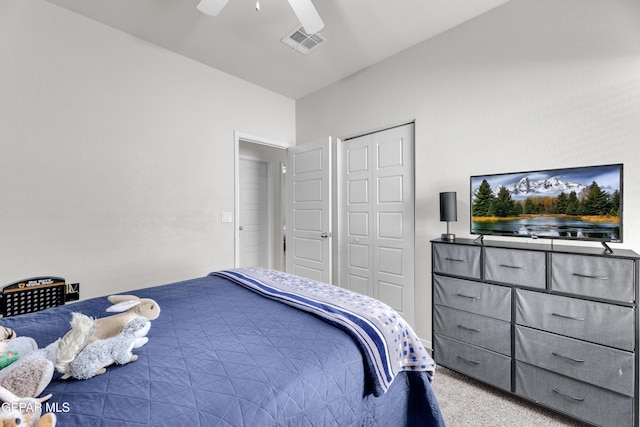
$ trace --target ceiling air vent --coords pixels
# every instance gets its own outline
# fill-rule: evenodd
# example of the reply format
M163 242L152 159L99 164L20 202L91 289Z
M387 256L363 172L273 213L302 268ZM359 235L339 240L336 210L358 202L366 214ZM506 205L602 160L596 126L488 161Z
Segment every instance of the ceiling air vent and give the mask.
M319 33L311 34L307 34L303 27L301 25L281 39L282 42L300 53L306 55L326 41L326 38Z

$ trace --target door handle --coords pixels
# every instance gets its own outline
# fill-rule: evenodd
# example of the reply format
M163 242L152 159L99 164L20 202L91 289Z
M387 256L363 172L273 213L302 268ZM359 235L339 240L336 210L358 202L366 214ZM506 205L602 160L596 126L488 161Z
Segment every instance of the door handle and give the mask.
M326 232L322 232L321 234L321 238L328 238L329 236L330 235Z
M239 231L241 231L245 228L243 226L239 226Z

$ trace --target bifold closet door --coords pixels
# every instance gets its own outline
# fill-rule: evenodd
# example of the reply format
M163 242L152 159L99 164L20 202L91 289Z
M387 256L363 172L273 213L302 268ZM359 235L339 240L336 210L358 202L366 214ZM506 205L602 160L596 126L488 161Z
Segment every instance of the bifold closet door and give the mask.
M341 146L341 165L340 177L341 211L340 215L341 227L340 243L342 264L341 285L350 289L380 299L400 313L411 324L414 319L414 168L414 124L409 124L342 141Z

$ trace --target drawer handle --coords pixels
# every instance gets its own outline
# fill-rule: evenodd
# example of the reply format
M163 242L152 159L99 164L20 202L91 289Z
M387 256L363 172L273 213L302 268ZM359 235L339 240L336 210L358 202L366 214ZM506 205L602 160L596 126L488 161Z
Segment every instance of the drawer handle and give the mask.
M500 267L508 268L511 269L526 270L526 267L524 266L517 266L502 264L500 264Z
M601 276L589 275L577 273L573 273L573 275L578 277L585 278L593 279L598 280L608 280L608 277L606 276Z
M446 257L445 259L448 261L456 262L465 263L468 261L464 259L458 259Z
M458 324L457 327L464 330L477 333L481 332L481 331L477 329L471 328Z
M580 363L584 363L585 361L586 360L579 359L575 359L571 357L566 356L555 352L552 352L552 355L559 357L563 359L568 360L572 362Z
M463 357L458 355L457 358L468 364L475 365L479 365L480 363L479 361L475 361L469 360Z
M556 393L564 397L577 401L582 401L586 400L584 398L572 396L561 392L555 388L551 389Z
M475 300L480 300L480 297L476 296L472 296L459 293L455 294L460 297Z
M552 316L554 316L566 319L580 321L585 321L585 319L581 317L569 316L557 313L552 313Z

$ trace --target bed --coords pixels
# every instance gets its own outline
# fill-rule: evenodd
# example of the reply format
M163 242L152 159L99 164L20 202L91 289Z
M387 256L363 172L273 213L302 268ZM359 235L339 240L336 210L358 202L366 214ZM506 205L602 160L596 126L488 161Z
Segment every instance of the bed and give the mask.
M160 317L153 321L146 346L133 350L139 359L129 364L109 367L106 373L86 380L63 379L57 374L44 392L54 394L46 406L56 412L59 426L332 426L445 426L430 383L434 365L408 326L388 308L375 300L332 286L269 270L235 269L216 272L200 278L133 291L138 297L155 299L161 307ZM13 328L19 336L32 336L41 348L67 333L73 311L96 317L104 317L109 303L104 296L1 320L2 325ZM393 343L381 344L370 337L376 320L366 320L334 302L341 299L370 313L382 326L390 329ZM380 360L380 345L389 345ZM289 287L281 288L279 282L286 282Z

